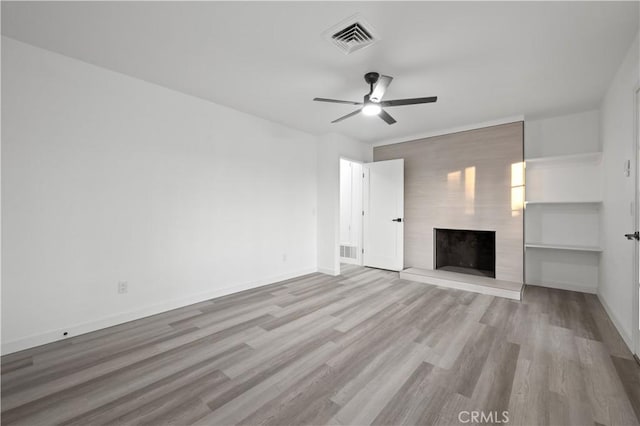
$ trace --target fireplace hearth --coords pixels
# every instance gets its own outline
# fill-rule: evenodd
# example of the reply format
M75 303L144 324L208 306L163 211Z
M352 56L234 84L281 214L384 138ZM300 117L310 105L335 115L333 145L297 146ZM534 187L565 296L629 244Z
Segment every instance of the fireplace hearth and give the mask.
M434 260L435 269L495 278L495 231L487 231L452 229L434 228L435 262Z

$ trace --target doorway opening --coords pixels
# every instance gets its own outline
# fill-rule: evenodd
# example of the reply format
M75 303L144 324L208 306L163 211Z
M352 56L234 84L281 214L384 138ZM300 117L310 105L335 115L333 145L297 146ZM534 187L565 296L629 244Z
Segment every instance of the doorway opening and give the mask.
M363 197L363 164L340 158L340 223L339 250L340 264L347 264L362 265L362 259Z

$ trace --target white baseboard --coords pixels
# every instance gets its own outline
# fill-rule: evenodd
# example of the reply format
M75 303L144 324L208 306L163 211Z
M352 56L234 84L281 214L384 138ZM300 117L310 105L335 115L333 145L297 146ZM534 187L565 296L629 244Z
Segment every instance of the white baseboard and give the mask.
M619 318L615 315L614 310L610 308L605 299L597 292L597 297L604 308L607 314L611 320L614 326L631 352L634 353L633 346L633 340L631 336L627 333L622 324Z
M337 272L333 270L328 268L318 268L317 271L318 272L328 275L335 276L339 275L339 273L335 273Z
M596 294L598 289L594 287L589 287L566 283L550 282L539 283L537 282L532 282L530 283L526 283L526 285L544 287L572 291L585 293Z
M208 300L234 293L271 284L311 273L318 272L318 268L309 268L261 280L238 284L231 286L172 300L131 311L120 313L89 322L47 331L11 341L2 343L1 348L2 355L8 354L49 343L128 322ZM65 331L69 335L62 337Z

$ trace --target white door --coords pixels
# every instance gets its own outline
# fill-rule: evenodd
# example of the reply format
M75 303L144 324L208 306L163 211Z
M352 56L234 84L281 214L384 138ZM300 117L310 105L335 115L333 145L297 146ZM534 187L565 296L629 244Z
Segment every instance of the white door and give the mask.
M404 159L399 159L364 164L364 213L363 244L364 248L363 259L364 266L397 271L403 270L404 200Z
M640 357L640 250L637 243L635 245L635 254L636 264L634 282L635 291L633 304L634 308L634 333L633 340L634 350L636 357ZM635 140L636 144L635 149L636 160L635 175L635 188L636 204L635 202L636 231L640 229L640 171L637 170L640 166L640 89L636 93L636 103L635 116L636 122L635 131L636 131ZM636 232L636 240L638 239Z

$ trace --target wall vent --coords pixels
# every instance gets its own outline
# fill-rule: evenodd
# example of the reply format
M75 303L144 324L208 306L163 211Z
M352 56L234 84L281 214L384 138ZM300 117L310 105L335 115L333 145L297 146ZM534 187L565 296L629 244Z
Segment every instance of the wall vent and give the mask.
M357 247L353 246L349 246L341 245L340 248L340 257L345 258L353 259L357 259Z
M371 26L361 15L357 14L350 17L336 25L330 28L323 33L323 37L328 40L345 54L349 54L361 49L372 45L381 39Z

